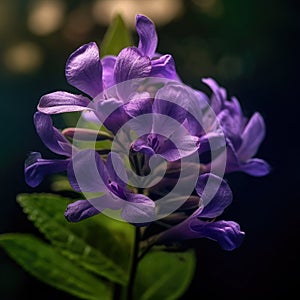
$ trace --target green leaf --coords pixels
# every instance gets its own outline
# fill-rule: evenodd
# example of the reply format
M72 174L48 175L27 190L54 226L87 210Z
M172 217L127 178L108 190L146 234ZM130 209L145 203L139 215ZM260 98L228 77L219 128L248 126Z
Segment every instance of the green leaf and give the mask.
M68 180L67 176L61 175L55 175L52 177L51 184L51 189L56 192L65 191L73 191L73 190Z
M91 229L86 231L86 236L94 244L97 249L101 249L101 252L111 259L121 267L125 271L128 277L128 273L131 263L131 257L133 248L134 234L134 226L126 222L118 221L107 216L103 214L99 215L84 221L85 228L88 228L89 225ZM95 239L95 234L92 233L97 231L97 236L102 236L101 232L105 233L105 241L101 238Z
M106 284L88 273L65 258L52 247L39 239L33 236L26 234L2 234L0 237L0 246L4 248L9 255L27 271L31 274L47 284L83 299L97 300L100 299L107 300L111 299L111 292Z
M123 285L127 284L127 275L122 266L114 262L112 258L105 254L102 250L109 246L114 249L118 248L118 241L114 238L112 239L109 231L103 227L98 226L96 229L93 223L88 221L75 224L67 222L63 214L67 205L71 201L58 195L50 194L20 194L17 199L21 206L24 208L24 212L28 214L29 219L34 222L35 226L41 231L52 244L56 246L61 253L80 266L96 274ZM98 249L92 244L96 239L103 247ZM109 241L109 245L106 241Z
M142 300L158 300L156 299L172 300L179 299L189 286L193 278L196 264L194 252L193 251L181 252L174 252L152 251L145 256L140 262L136 276L135 295L135 299Z
M73 145L79 149L87 149L104 150L110 150L112 145L112 142L108 140L100 141L85 141L73 140Z
M106 33L103 39L101 46L101 55L102 57L106 55L118 55L118 54L122 49L131 45L132 45L132 42L130 33L126 27L124 22L120 15L117 15L111 24Z
M70 127L76 127L79 119L80 119L81 113L82 112L69 112L61 115L62 119L65 124L65 126Z

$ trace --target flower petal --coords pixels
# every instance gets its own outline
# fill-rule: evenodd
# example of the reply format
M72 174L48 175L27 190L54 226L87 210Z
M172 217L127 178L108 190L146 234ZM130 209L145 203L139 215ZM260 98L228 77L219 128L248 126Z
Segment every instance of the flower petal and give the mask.
M128 222L143 225L146 223L153 221L153 220L155 216L155 203L151 199L144 195L140 194L127 193L127 201L124 206L121 214L122 218Z
M133 47L129 47L122 50L117 57L114 69L114 74L115 82L118 83L128 80L138 78L143 78L149 76L151 69L151 62L149 57L142 56L140 52L137 48Z
M101 60L103 69L103 80L104 88L107 89L111 87L115 84L114 75L114 69L116 61L116 57L114 56L108 55L110 56L106 56Z
M56 173L66 171L67 167L69 163L69 160L60 160L42 159L41 154L37 152L32 152L25 162L25 180L28 185L32 187L38 186L43 180L45 176Z
M160 56L160 57L156 59L152 59L151 63L152 65L152 69L150 75L152 77L160 77L167 78L173 80L181 81L178 76L176 72L176 69L174 60L172 56L168 54L166 55Z
M127 185L128 179L126 171L124 164L119 155L115 152L110 152L108 156L106 164L107 170L110 176L110 180L115 182L120 186L124 188Z
M235 172L233 171L238 171L240 167L240 163L238 159L237 154L233 145L229 139L226 139L227 146L226 149L227 150L226 157L226 173ZM217 157L216 162L218 159Z
M99 101L96 105L95 103L96 109L96 114L100 121L103 122L104 126L109 130L115 134L116 134L121 127L126 123L129 118L127 114L126 114L124 110L123 103L121 100L114 98L110 98L102 101Z
M207 222L205 223L199 220L194 219L190 226L191 233L190 238L204 237L218 242L221 247L225 250L231 251L239 247L244 239L244 232L240 231L240 226L235 222L231 221L227 221Z
M213 78L203 78L202 81L204 83L211 89L213 93L217 95L219 99L226 99L226 91L222 88L219 85Z
M186 116L186 110L188 109L190 97L190 93L187 89L180 85L173 84L169 84L158 90L156 94L155 99L153 105L153 112L159 114L166 115L180 123L182 123Z
M153 147L148 146L147 140L147 136L143 136L139 138L138 138L131 146L133 150L137 152L141 152L150 156L151 156L155 154L155 151L151 148Z
M91 101L87 98L81 95L77 95L66 92L61 91L57 91L43 96L41 98L37 108L41 112L47 114L55 114L69 112L82 111L91 108Z
M200 197L202 201L204 208L197 217L210 218L215 218L223 213L224 209L230 205L232 200L232 194L231 190L229 186L222 178L217 176L213 174L204 174L200 175L196 186L196 192Z
M165 231L158 236L157 244L163 244L176 241L180 241L189 239L208 238L212 240L217 241L222 248L226 250L233 250L241 245L244 237L244 232L241 231L239 226L236 222L230 221L204 222L199 219L192 217Z
M126 114L130 117L130 121L126 124L139 136L141 136L151 132L153 120L151 113L152 113L152 103L153 99L148 92L143 92L141 93L136 93L132 94L128 102L124 104L124 110Z
M198 150L199 146L199 138L194 136L187 135L173 134L172 136L161 145L159 151L156 152L168 161L175 161L181 159L190 155L194 153Z
M94 111L93 111L86 110L81 113L81 117L88 122L94 123L97 124L99 128L100 128L102 124L98 117Z
M85 219L93 216L100 213L100 211L93 206L90 202L89 200L79 200L68 205L66 210L64 214L65 218L70 222L78 222Z
M47 115L37 111L34 115L34 121L37 132L44 144L52 151L57 154L58 154L70 157L72 153L73 148L70 142L63 136L59 130L53 127L53 123L51 117Z
M200 92L201 91L194 91L189 93L189 98L188 111L186 116L187 120L185 122L189 132L192 135L199 136L199 137L205 133L206 126L209 129L206 130L211 130L211 126L208 127L204 121L205 121L205 115L203 114L204 108L207 112L208 110L208 101L209 101L205 94ZM214 113L212 113L212 117L210 119L210 125L212 121L213 116L215 119Z
M215 130L217 131L210 132L201 137L200 139L199 154L201 154L208 151L213 152L214 152L223 148L226 146L226 143L224 135L222 130Z
M242 171L250 175L260 177L260 176L264 176L270 173L271 169L270 165L265 161L260 159L254 158L255 159L251 159L246 162L241 164L240 167L240 171Z
M232 116L237 116L241 119L241 123L242 127L244 125L243 122L245 118L243 117L243 113L241 107L241 106L237 98L232 96L231 101L225 101L224 104L224 108L228 110Z
M70 183L72 187L75 191L88 192L108 192L108 176L106 167L104 163L98 154L98 153L92 150L82 150L72 157L72 160L68 167L68 178Z
M227 94L225 89L219 86L215 80L211 78L205 78L201 80L203 81L202 82L209 86L210 89L212 90L213 94L211 98L211 102L210 104L216 115L217 114L218 114L223 108L224 103L227 97Z
M217 117L226 137L230 140L235 150L239 149L240 146L242 142L241 136L242 128L242 115L236 116L238 115L231 115L229 111L230 110L224 109L219 113L218 117Z
M139 43L138 47L142 54L147 56L151 58L154 54L156 50L158 41L157 34L155 28L155 26L151 20L146 17L142 15L138 14L136 17L136 29L139 36Z
M158 91L155 97L153 104L153 122L152 129L153 133L157 133L162 135L168 137L179 128L184 121L187 115L186 110L188 107L190 96L189 92L186 89L179 85L166 85Z
M262 117L259 113L255 113L249 121L244 130L242 134L242 143L240 147L237 152L240 161L246 161L255 155L261 143L265 136L265 132L266 130L264 121Z
M138 93L134 94L130 100L124 105L124 109L127 114L131 117L133 118L145 114L150 114L152 111L152 99L148 92L144 92L142 93Z
M95 42L91 42L82 46L72 53L68 60L66 64L66 68L65 72L67 80L73 86L82 91L93 98L95 97L103 91L102 80L102 67L99 55L99 50Z

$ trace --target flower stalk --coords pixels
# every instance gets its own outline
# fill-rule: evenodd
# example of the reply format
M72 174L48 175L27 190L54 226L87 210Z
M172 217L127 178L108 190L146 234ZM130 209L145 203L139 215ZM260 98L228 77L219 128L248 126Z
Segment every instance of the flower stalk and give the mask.
M129 281L127 291L127 300L132 300L133 298L134 284L137 270L138 264L139 245L141 237L140 230L139 226L138 228L137 226L135 229L135 235L133 249L131 266L130 271Z

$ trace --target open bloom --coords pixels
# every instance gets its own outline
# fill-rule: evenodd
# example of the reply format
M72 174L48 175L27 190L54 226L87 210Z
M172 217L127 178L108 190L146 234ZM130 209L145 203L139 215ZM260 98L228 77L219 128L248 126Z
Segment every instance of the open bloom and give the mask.
M51 151L55 153L66 157L66 159L43 159L40 153L36 152L32 152L25 162L25 179L28 185L32 187L36 187L41 183L45 176L56 173L66 171L72 156L72 151L76 151L70 142L63 136L59 130L54 127L50 116L44 114L37 111L34 116L34 122L37 132L39 136L43 142Z
M145 77L161 77L173 80L180 80L176 72L174 60L170 54L162 55L156 52L158 41L157 32L156 34L155 26L151 20L145 16L139 14L136 17L136 28L139 38L138 47L128 47L123 49L117 57L109 55L103 58L104 71L107 75L107 87L110 87L115 84L129 79ZM113 70L117 71L114 76Z
M105 209L121 210L121 217L126 221L137 224L143 224L145 220L153 218L155 213L155 203L147 196L129 191L126 185L128 180L124 166L120 158L116 153L112 152L108 155L106 164L94 150L84 150L79 152L73 157L72 162L68 168L68 178L73 189L79 192L92 193L97 195L87 200L79 200L69 205L65 213L66 218L72 222L77 222L81 220L92 216L99 213Z
M248 122L247 119L243 114L238 100L234 97L232 97L231 101L227 100L226 90L218 85L214 80L209 78L203 80L211 89L213 92L210 102L212 108L217 116L217 120L221 126L227 141L227 159L226 172L242 171L254 176L262 176L267 175L270 171L270 166L264 160L252 157L256 154L263 139L264 139L266 130L264 121L261 115L257 111Z
M168 161L174 161L190 155L199 149L199 138L190 134L183 125L184 120L185 122L188 107L191 100L190 95L182 85L167 84L167 85L158 90L152 102L152 98L137 99L128 103L125 107L125 111L133 118L130 123L134 130L141 135L131 146L134 151L141 152L150 156L157 154L161 156Z
M115 133L127 120L121 105L123 100L106 94L105 91L115 85L125 81L138 78L153 77L162 77L170 79L177 79L174 61L171 55L156 55L155 52L157 45L157 36L154 25L146 16L138 15L136 21L136 28L140 39L138 47L128 47L122 50L118 56L107 56L100 60L99 50L95 42L88 43L82 46L72 53L67 61L65 73L68 83L84 93L86 95L77 95L62 91L55 92L45 95L41 98L38 106L38 110L46 114L53 114L69 112L90 110L93 119L100 119L108 129ZM116 109L111 116L105 116L104 120L101 118L102 110L106 111L115 107ZM93 98L95 103L90 103ZM120 122L115 122L117 117Z
M199 208L183 221L162 233L158 237L158 243L165 243L189 239L208 238L217 241L224 250L232 250L240 246L241 242L243 241L244 233L240 230L240 226L236 222L220 220L215 222L215 218L222 214L225 208L229 206L232 200L232 193L228 185L225 181L213 174L205 174L200 175L196 186L196 191L201 200L202 203ZM207 182L210 176L210 183L207 187Z

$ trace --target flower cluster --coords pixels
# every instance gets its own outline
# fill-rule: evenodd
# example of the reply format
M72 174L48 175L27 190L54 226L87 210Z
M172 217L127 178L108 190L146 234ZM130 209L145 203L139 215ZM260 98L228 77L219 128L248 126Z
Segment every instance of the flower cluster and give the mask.
M237 223L217 219L232 202L232 194L227 182L221 177L226 173L240 171L255 176L265 176L271 168L264 160L253 158L266 133L262 115L255 113L249 121L243 114L238 100L234 98L228 99L225 90L212 79L202 79L211 90L211 96L184 85L176 72L175 64L171 54L162 55L156 52L158 40L154 24L145 16L137 15L136 28L139 38L138 47L127 47L116 56L106 56L100 59L99 50L95 42L84 45L71 54L66 64L66 80L83 94L76 94L60 91L44 95L40 100L34 121L37 132L44 144L53 152L64 157L63 159L43 159L40 153L35 152L26 160L25 177L28 184L33 187L39 185L45 176L59 172L66 172L71 186L83 198L68 205L64 216L71 222L76 222L108 210L120 212L120 218L137 226L145 226L145 239L150 237L157 245L204 237L217 241L225 250L232 250L240 245L244 235ZM50 115L77 111L82 113L82 122L75 128L68 128L62 131L55 128ZM95 145L102 140L107 142L104 149ZM81 147L87 141L92 142L93 147Z

